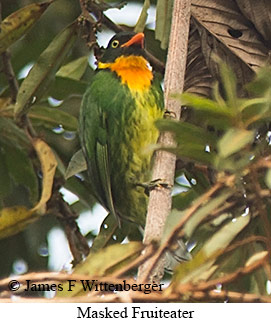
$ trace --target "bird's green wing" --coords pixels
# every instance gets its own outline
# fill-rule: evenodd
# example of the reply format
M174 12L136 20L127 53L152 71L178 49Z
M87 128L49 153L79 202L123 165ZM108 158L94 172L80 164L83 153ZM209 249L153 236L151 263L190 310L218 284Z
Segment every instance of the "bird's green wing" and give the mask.
M119 223L119 219L115 211L113 202L111 189L110 174L108 152L108 136L106 114L100 105L99 99L94 91L95 87L90 86L85 94L81 105L80 120L80 138L83 152L87 161L88 167L88 171L92 187L95 192L97 200L111 213L114 215Z

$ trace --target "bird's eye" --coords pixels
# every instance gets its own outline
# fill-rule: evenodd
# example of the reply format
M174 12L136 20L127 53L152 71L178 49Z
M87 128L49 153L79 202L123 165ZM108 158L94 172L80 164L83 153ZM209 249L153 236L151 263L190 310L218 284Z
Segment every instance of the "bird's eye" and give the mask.
M118 40L114 40L111 45L112 48L117 48L119 45L119 41Z

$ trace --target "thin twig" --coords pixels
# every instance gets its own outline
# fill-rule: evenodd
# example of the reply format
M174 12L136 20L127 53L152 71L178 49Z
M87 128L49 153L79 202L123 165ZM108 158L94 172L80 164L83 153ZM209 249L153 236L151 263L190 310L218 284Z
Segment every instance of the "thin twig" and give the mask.
M267 303L271 303L271 297L269 296L263 296L255 294L243 293L234 292L230 291L209 291L207 292L197 291L193 293L192 292L190 298L195 300L202 301L207 301L207 302L220 300L221 301L244 303L258 302Z
M162 293L145 294L141 292L129 292L103 295L103 297L96 296L94 297L84 296L61 298L61 297L49 299L41 298L20 297L12 298L4 297L6 298L0 298L0 303L104 303L137 302L148 302L161 303L187 301L191 300L192 301L215 302L213 301L230 302L248 303L254 302L271 303L271 296L263 296L255 294L232 292L234 291L196 291L185 295L177 293L169 295Z
M259 183L258 174L257 169L251 169L251 177L252 181L254 184L254 189L256 197L255 202L259 211L260 211L260 215L262 219L263 223L263 228L264 228L268 243L267 245L267 249L270 257L271 253L271 227L270 223L269 218L265 204L261 202L261 197L259 192L261 191L261 187ZM269 275L269 281L271 278ZM270 270L269 273L270 274Z
M154 252L154 246L152 245L150 245L148 249L146 248L142 254L137 258L133 261L127 265L121 268L117 271L113 273L113 276L116 277L120 277L129 272L131 269L136 268L137 268L149 258Z
M266 246L268 243L268 241L266 237L260 236L251 236L241 241L238 241L227 247L223 252L223 253L227 253L232 251L244 245L254 242L263 242Z
M143 290L139 291L133 291L108 294L102 294L104 296L88 294L84 296L69 297L65 298L59 297L51 299L37 298L30 298L18 297L15 299L4 297L0 298L0 302L52 302L56 303L69 302L95 302L99 303L110 302L163 302L187 300L191 300L212 301L216 300L237 302L271 302L271 297L252 294L245 294L222 290L222 291L209 290L215 288L218 283L228 284L242 275L248 274L260 267L267 260L267 256L249 266L244 267L233 273L212 281L200 283L196 285L190 284L181 284L175 288L170 294L168 288L160 292L154 292L146 295ZM122 277L123 278L92 276L77 274L55 273L42 272L44 273L31 273L12 277L12 280L16 279L22 284L28 280L32 282L41 282L46 283L71 280L79 281L84 280L96 280L100 282L106 282L116 284L122 284L125 278L127 284L135 284L134 279ZM11 277L0 280L0 288L7 288Z
M180 284L177 288L178 292L180 293L184 293L194 291L204 291L216 288L217 284L222 284L223 286L226 284L232 283L233 281L238 279L243 276L251 273L263 266L263 264L267 262L268 260L268 254L261 259L248 266L243 267L239 268L234 272L226 275L209 281L203 282L199 282L196 284L191 283L185 284ZM174 290L176 290L176 286L173 286Z
M88 3L88 10L92 12L97 20L99 20L101 24L102 24L111 30L112 30L116 33L118 33L126 30L128 29L123 28L123 27L116 24L110 19L106 16L102 10L102 9L97 10L97 5L94 6L90 3ZM162 74L164 74L165 70L165 68L164 64L147 50L145 50L146 52L147 58L150 63L154 69L156 71ZM84 3L84 0L80 0L80 3Z
M89 3L89 1L85 0L79 0L80 5L81 9L82 15L89 23L93 25L97 23L89 13L88 9Z
M223 184L220 182L218 182L205 193L188 209L186 213L167 239L159 248L157 252L155 253L153 257L150 258L148 262L145 262L149 265L147 266L146 266L144 271L144 275L141 276L141 281L145 282L146 281L147 281L150 274L153 270L157 264L159 260L163 255L168 248L172 244L178 239L182 237L183 233L181 232L184 225L189 219L197 210L200 206L208 200L215 192L221 188Z
M11 62L10 58L11 60L10 52L7 50L1 54L2 58L3 66L3 71L7 79L9 85L11 97L11 102L14 103L16 102L17 95L19 87L17 79L16 79L14 71Z
M78 226L75 220L79 216L74 212L73 212L68 204L63 199L62 195L56 190L50 201L49 207L52 208L53 212L56 216L62 223L67 237L70 249L74 259L73 262L74 266L82 261L83 257L87 256L90 249L87 242L86 238L82 235Z

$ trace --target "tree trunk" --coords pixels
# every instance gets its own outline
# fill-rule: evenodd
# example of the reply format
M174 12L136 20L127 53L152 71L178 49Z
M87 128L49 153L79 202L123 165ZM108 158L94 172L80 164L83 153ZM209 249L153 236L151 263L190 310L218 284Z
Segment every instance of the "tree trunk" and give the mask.
M181 112L181 104L169 96L173 93L181 93L183 90L186 64L190 20L190 14L191 0L175 0L172 15L172 21L167 60L164 85L165 89L165 107L173 117L179 120ZM156 153L153 172L153 180L161 179L165 183L169 184L168 187L160 186L151 191L150 194L145 231L143 243L148 244L153 241L160 242L162 237L165 221L171 209L172 200L171 195L171 189L174 183L176 156L168 152L160 150ZM158 281L162 278L164 271L164 261L162 260L153 268L151 261L147 261L139 268L138 277L138 281ZM174 146L174 139L172 134L168 132L163 132L160 137L159 143L164 146Z

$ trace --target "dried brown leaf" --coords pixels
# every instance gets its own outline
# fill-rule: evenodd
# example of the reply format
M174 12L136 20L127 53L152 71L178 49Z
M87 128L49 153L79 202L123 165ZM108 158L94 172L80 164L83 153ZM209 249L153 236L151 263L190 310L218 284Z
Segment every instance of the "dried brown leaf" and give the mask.
M188 92L207 97L210 97L213 79L206 64L204 56L202 52L201 45L200 36L193 21L192 22L190 28L190 33L189 37L188 50L187 62L185 80L184 90Z
M269 46L269 49L271 46L271 31L270 27L271 23L271 4L270 0L256 0L258 1L250 0L236 0L236 2L240 10L245 17L252 22L255 27Z
M201 48L207 65L211 74L217 78L219 77L217 64L212 60L212 55L216 55L229 64L235 72L238 80L239 85L249 82L254 75L255 71L266 63L268 56L268 50L262 41L261 37L253 25L242 13L239 8L233 0L226 1L220 0L213 1L209 0L193 0L192 9L193 20L197 27L201 41Z

